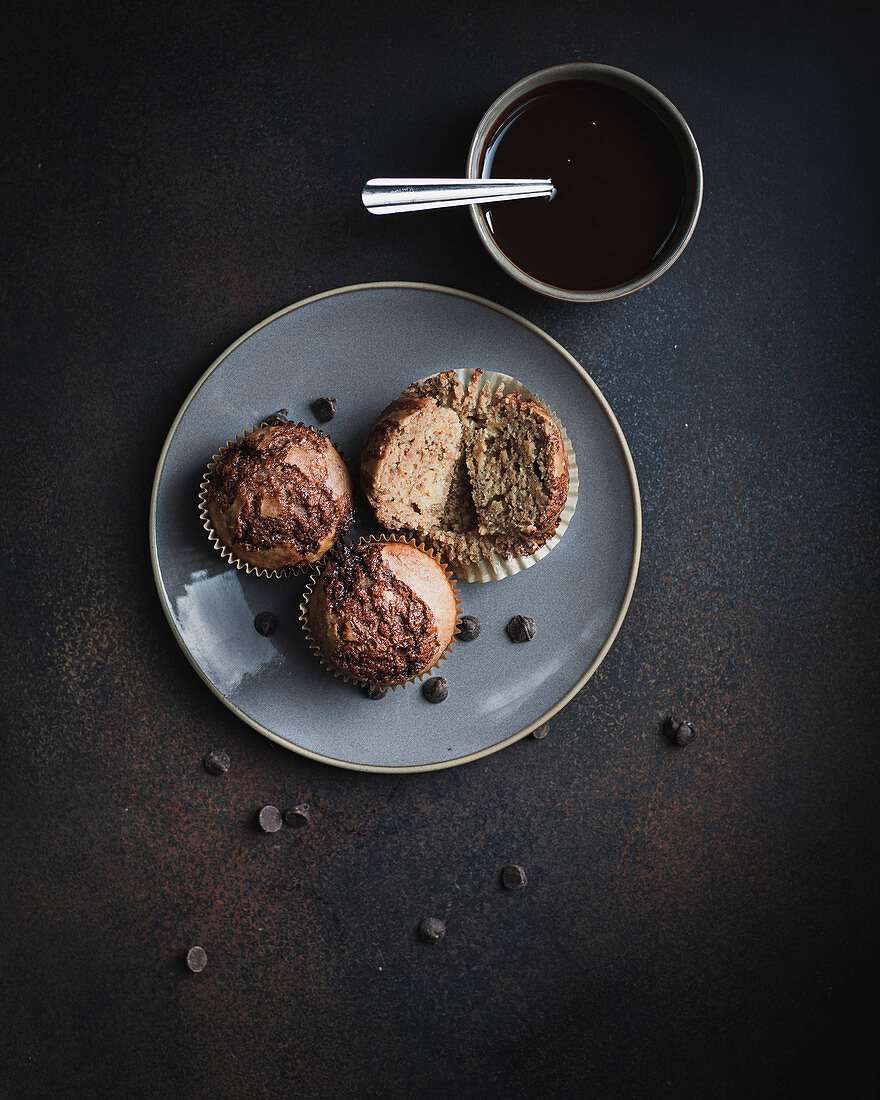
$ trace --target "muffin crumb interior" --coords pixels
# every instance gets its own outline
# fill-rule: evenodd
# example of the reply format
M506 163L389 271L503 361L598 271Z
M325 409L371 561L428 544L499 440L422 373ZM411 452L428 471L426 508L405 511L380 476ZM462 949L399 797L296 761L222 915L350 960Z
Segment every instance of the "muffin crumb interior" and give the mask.
M568 469L561 437L552 417L538 402L517 393L506 394L481 385L481 371L475 370L466 388L452 372L445 372L411 385L386 409L368 439L362 462L363 485L380 521L389 529L415 531L436 551L453 560L475 562L495 552L506 558L533 552L554 533L568 492Z

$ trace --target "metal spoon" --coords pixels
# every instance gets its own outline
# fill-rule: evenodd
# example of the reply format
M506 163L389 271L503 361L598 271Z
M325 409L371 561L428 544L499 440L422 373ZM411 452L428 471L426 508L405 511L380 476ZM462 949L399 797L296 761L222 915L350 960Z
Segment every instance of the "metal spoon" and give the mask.
M403 178L374 178L367 181L362 192L363 205L373 214L383 214L424 210L526 198L552 197L555 192L551 179L531 179L511 180L507 179Z

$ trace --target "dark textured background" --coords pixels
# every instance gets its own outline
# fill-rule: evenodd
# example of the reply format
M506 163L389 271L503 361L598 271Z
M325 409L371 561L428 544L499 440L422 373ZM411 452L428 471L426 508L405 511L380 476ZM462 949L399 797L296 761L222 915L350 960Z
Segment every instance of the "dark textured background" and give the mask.
M876 1096L878 837L877 609L878 551L877 23L857 5L679 3L252 4L31 4L6 20L0 45L3 213L3 731L0 875L0 1096L717 1097L804 1095L811 1083L836 1096ZM524 314L572 350L606 394L632 446L645 509L642 566L630 613L604 665L541 741L530 738L468 767L407 778L346 773L298 758L242 725L204 687L175 643L156 598L147 549L148 494L161 445L182 399L218 353L258 320L304 296L348 283L387 279L427 280L477 293ZM554 304L510 282L479 247L466 212L370 219L357 198L367 176L459 173L475 123L498 92L531 70L572 59L619 64L657 84L685 113L703 153L704 210L691 245L671 272L635 295L597 308ZM266 838L252 828L253 811L266 802L313 804L312 826ZM692 719L700 739L676 751L659 734L670 710ZM449 932L438 947L419 944L413 927L425 913L445 917ZM510 860L526 866L528 888L504 894L498 872ZM215 745L233 757L227 777L208 777L200 758ZM179 960L196 941L209 951L208 970L191 976Z

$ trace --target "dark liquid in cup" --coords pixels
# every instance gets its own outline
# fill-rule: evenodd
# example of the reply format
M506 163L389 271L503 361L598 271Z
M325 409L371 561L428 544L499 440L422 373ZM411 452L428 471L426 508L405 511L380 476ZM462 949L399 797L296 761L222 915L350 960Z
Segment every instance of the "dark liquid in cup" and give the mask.
M589 81L568 81L555 84L513 106L490 137L481 174L498 178L551 178L557 191L552 199L529 199L484 206L489 230L506 256L526 273L557 288L584 291L602 290L635 279L658 257L672 236L681 217L686 187L684 163L671 132L657 115L634 96L607 85Z

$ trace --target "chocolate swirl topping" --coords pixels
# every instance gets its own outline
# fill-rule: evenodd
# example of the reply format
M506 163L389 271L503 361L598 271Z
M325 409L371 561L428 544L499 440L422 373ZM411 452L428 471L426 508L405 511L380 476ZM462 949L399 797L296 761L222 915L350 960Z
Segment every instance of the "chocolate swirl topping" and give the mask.
M423 671L434 659L439 645L437 623L429 607L383 563L380 545L372 544L339 550L324 573L323 584L330 621L336 637L333 659L340 668L362 681L384 683L402 681Z
M291 547L304 555L315 553L325 538L334 531L340 535L346 535L353 521L351 501L346 494L336 497L326 483L328 472L326 457L329 441L319 430L301 423L269 426L254 431L226 450L218 461L209 478L209 496L226 515L232 537L241 548L248 551L266 550L281 546Z

